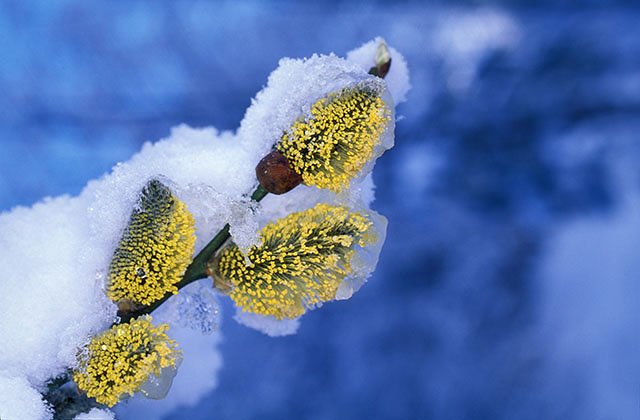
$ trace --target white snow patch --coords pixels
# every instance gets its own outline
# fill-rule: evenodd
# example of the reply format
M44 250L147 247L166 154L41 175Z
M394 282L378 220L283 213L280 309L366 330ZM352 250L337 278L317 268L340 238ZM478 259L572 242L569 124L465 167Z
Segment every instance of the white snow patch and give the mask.
M93 335L110 325L115 315L115 306L105 297L102 280L97 275L105 250L95 247L89 231L85 199L64 197L48 199L30 209L18 208L9 213L0 214L0 266L4 267L0 291L0 305L4 314L0 319L0 336L2 340L2 349L0 353L0 365L8 374L25 377L36 387L40 386L50 378L59 375L75 363L77 349Z
M300 322L299 318L293 319L287 319L279 320L272 316L260 315L243 311L241 309L237 308L234 318L240 324L261 332L271 337L280 337L295 334L299 328Z
M309 115L310 108L315 102L331 93L361 82L370 83L374 86L383 87L384 83L379 79L369 75L358 66L334 55L314 55L307 59L298 59L284 58L280 60L278 68L271 73L266 87L258 93L247 110L238 130L239 141L247 147L260 152L256 165L261 157L266 155L293 123L301 117Z
M94 408L86 413L82 413L76 416L73 420L115 420L115 414L109 410L103 409Z
M15 420L47 420L52 418L52 414L49 408L43 400L39 392L32 388L26 379L6 377L0 372L0 419Z

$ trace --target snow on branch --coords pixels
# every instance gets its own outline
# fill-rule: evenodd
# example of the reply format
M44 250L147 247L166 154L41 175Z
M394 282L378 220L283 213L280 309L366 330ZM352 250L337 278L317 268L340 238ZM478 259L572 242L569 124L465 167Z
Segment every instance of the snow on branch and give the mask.
M135 418L140 409L155 416L180 404L192 404L215 386L222 359L218 351L219 299L229 296L236 305L238 322L273 336L291 334L298 328L302 314L330 300L350 298L373 272L385 237L386 219L370 209L374 187L371 174L376 158L394 145L395 105L404 100L410 84L404 57L378 38L349 53L346 57L315 55L307 59L282 59L246 112L237 132L219 132L214 128L175 127L168 138L146 145L131 159L115 166L109 174L88 183L79 196L48 198L30 208L16 208L0 215L0 263L4 272L0 287L0 338L0 419L115 418L109 408L133 394L137 395L116 411L121 418ZM168 394L162 401L143 401L138 395L159 399Z

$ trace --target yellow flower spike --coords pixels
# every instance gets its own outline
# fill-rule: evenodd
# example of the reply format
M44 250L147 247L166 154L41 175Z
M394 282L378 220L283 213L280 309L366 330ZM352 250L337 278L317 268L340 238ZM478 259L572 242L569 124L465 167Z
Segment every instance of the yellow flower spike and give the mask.
M119 303L122 309L133 309L137 306L151 304L160 299L168 292L177 293L176 285L181 279L192 258L195 245L195 236L194 219L184 203L174 196L170 189L159 181L154 179L148 182L142 191L138 205L131 214L130 221L114 254L109 271L109 283L107 293L110 299Z
M373 225L369 218L357 212L351 212L345 207L320 204L311 209L295 213L266 226L261 231L261 245L252 247L247 254L247 260L235 244L224 250L212 261L210 268L217 288L230 296L239 307L246 311L263 315L271 315L278 319L299 317L308 309L335 298L338 288L343 280L352 273L351 260L355 252L354 245L364 246L374 242Z
M163 324L157 327L152 324L150 316L145 316L123 324L116 325L99 335L95 336L80 355L77 368L73 373L73 378L79 389L99 403L112 407L124 397L139 392L152 377L160 377L165 369L176 368L181 356L176 343L167 336L168 324Z
M339 192L347 188L354 177L358 175L375 154L384 132L391 120L391 113L377 88L361 83L355 86L345 88L315 102L311 108L309 117L300 119L293 124L289 132L285 133L275 148L287 158L292 169L301 176L304 184Z

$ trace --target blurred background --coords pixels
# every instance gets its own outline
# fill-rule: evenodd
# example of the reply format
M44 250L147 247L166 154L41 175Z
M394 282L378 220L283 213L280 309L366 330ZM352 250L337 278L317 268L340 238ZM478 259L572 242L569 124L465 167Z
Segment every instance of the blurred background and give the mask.
M640 6L635 2L592 1L581 9L568 2L364 2L244 2L182 1L0 2L0 211L31 204L47 195L78 194L86 183L135 153L145 141L161 139L178 123L235 130L251 100L281 58L333 52L341 55L380 34L405 56L410 66L413 89L398 110L396 147L380 159L373 176L378 186L375 208L390 219L389 232L378 270L366 286L348 302L332 303L305 316L297 336L273 339L234 323L227 301L222 326L224 364L217 389L197 404L167 413L166 419L640 419Z

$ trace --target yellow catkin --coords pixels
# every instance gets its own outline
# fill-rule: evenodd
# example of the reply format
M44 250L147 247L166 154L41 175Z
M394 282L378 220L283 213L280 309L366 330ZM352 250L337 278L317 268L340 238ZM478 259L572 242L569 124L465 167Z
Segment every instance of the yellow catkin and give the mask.
M356 85L339 91L317 101L311 108L309 117L299 119L283 137L276 147L288 160L292 168L302 176L304 184L339 192L348 187L352 179L359 174L367 162L371 160L382 135L390 120L390 113L379 93L373 89L364 85Z
M195 236L194 219L184 203L174 196L169 188L157 180L151 180L143 190L137 207L132 213L129 223L115 252L109 270L109 284L107 292L112 301L148 305L160 299L167 293L177 293L176 283L180 281L192 258L195 244Z
M142 387L151 375L159 376L163 368L175 367L182 353L177 349L177 344L166 335L169 325L163 324L157 327L152 324L150 315L133 320L129 323L116 325L99 335L93 338L79 358L78 368L73 372L73 378L79 389L100 403L111 407L127 395L132 395Z
M217 260L216 282L224 286L219 288L227 291L236 304L246 311L263 315L271 315L278 319L295 318L303 314L307 308L313 308L321 303L334 299L339 285L352 271L351 262L355 246L365 246L373 241L372 222L365 216L357 212L351 212L345 207L320 204L311 209L292 214L264 227L261 232L262 245L252 247L248 253L248 264L238 247L232 246L222 251Z

